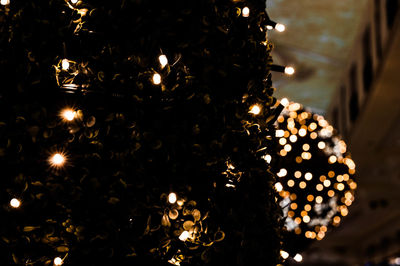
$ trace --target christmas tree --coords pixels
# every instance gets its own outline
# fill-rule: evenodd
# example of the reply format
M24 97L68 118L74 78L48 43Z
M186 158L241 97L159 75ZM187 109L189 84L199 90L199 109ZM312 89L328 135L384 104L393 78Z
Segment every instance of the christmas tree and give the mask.
M266 13L264 1L249 0L155 1L133 0L111 1L78 0L22 1L1 1L0 18L0 71L3 82L0 98L0 165L2 170L1 187L0 260L1 264L52 265L250 265L275 265L279 262L280 240L280 211L273 186L276 181L262 155L273 154L274 122L282 108L272 96L270 45L266 38L266 30L275 26Z

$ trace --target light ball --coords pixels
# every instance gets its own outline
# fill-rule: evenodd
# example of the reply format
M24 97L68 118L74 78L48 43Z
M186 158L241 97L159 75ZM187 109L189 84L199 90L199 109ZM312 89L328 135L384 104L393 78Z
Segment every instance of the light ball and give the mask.
M172 204L174 204L177 200L177 195L174 193L170 193L168 196L168 202Z
M275 25L275 29L279 32L281 32L285 31L286 28L285 25L281 24L282 23L278 23Z
M242 10L242 16L245 17L249 17L250 11L251 10L247 7L244 7Z
M158 85L161 83L161 75L157 73L155 73L152 78L153 84Z
M59 257L56 257L53 262L54 262L54 264L55 266L59 266L63 264L63 260Z
M20 200L19 200L15 198L13 198L12 200L11 198L10 205L11 207L15 208L19 208L21 204Z

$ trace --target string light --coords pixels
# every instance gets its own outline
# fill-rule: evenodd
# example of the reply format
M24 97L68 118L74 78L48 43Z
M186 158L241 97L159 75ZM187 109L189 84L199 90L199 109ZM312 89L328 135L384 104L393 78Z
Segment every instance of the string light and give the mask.
M8 5L10 4L10 0L2 0L0 1L1 5L5 5L3 6Z
M66 157L61 153L55 153L54 155L50 157L49 161L51 165L51 166L56 167L61 167L65 164L66 160Z
M161 75L157 73L155 73L152 78L153 84L158 85L161 83Z
M67 109L62 110L61 115L62 118L67 121L72 121L76 118L77 114L76 111L75 111L72 109L67 108Z
M20 200L19 200L15 198L13 198L12 200L11 198L10 205L11 207L15 208L19 208L21 204Z
M69 60L67 59L63 59L61 65L63 70L68 70L70 66Z
M175 193L171 193L168 195L168 199L169 203L174 204L177 200L177 195Z
M242 10L242 16L245 17L249 17L250 11L251 10L247 7L244 7Z
M72 5L73 4L75 4L79 1L77 0L71 0Z
M278 181L275 185L275 188L277 192L281 192L283 189L283 187L281 183L279 182Z
M256 115L260 114L261 110L261 107L257 104L253 105L250 107L250 109L249 113L251 113L255 115Z
M159 58L158 57L161 67L162 68L163 68L168 64L168 60L166 56L167 55L160 55Z
M279 32L281 32L285 31L286 28L285 25L281 24L282 23L278 23L275 25L275 29Z
M180 240L182 241L186 241L189 237L190 235L188 231L183 231L179 237Z
M59 266L63 264L63 260L59 257L56 257L53 262L54 262L54 264L55 266Z
M285 74L289 75L293 75L295 73L295 69L293 67L289 66L290 67L285 67L284 72Z
M284 106L285 107L289 105L289 100L287 98L283 98L280 100L280 104Z
M289 257L289 253L285 252L287 251L282 250L281 249L280 254L283 259L287 259Z

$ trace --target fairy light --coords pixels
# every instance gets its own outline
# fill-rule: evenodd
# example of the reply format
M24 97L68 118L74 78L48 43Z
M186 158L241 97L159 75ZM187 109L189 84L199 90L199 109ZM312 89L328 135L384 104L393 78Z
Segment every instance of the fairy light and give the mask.
M189 237L190 235L188 231L183 231L179 237L180 240L182 241L186 241Z
M289 257L289 253L285 252L287 251L282 250L281 249L280 254L283 259L287 259Z
M55 167L61 167L65 164L66 160L65 156L61 153L55 153L54 155L50 157L49 161L52 166Z
M281 192L283 189L283 187L281 183L279 182L277 182L274 186L277 192Z
M15 208L19 208L21 204L21 201L15 198L13 198L12 200L11 198L10 205L11 207Z
M287 98L283 98L280 100L280 104L284 106L285 107L289 105L289 100Z
M75 4L79 1L77 0L71 0L72 5L73 4Z
M249 113L251 113L255 115L256 115L260 114L261 110L261 107L257 104L253 105L250 107L250 109Z
M281 32L285 31L286 28L285 25L281 24L282 23L278 23L275 25L275 29L279 32Z
M174 193L170 193L168 196L168 202L172 204L174 204L177 200L177 195Z
M293 67L289 66L290 67L285 67L284 73L288 75L293 75L295 73L295 69Z
M251 10L247 7L244 7L242 10L242 16L245 17L249 17L250 11Z
M63 264L63 260L59 257L56 257L53 262L54 262L54 264L55 266L59 266Z
M158 85L161 83L161 75L157 73L155 73L152 78L153 84Z
M162 68L163 68L168 64L168 60L166 56L167 55L160 55L159 58L158 57L161 67Z
M69 60L67 59L63 59L61 65L63 70L68 70L70 66Z
M62 118L67 121L72 121L76 118L77 114L76 111L75 111L72 109L67 108L67 109L62 110L61 115Z
M10 4L10 0L1 0L0 3L0 4L6 6L4 5L9 5Z

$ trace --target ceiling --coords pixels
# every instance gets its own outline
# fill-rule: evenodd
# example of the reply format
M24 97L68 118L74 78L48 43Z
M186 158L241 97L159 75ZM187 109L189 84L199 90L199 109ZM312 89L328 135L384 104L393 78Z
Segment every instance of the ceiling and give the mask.
M274 63L282 65L293 65L296 69L296 73L291 77L285 76L279 73L274 73L273 78L274 85L277 89L275 95L278 99L284 97L312 108L314 112L325 114L334 91L337 87L347 65L350 52L358 32L363 12L366 8L367 0L349 0L343 1L321 0L296 0L267 0L267 11L272 20L286 25L286 31L282 32L271 31L268 38L275 46L273 53Z

